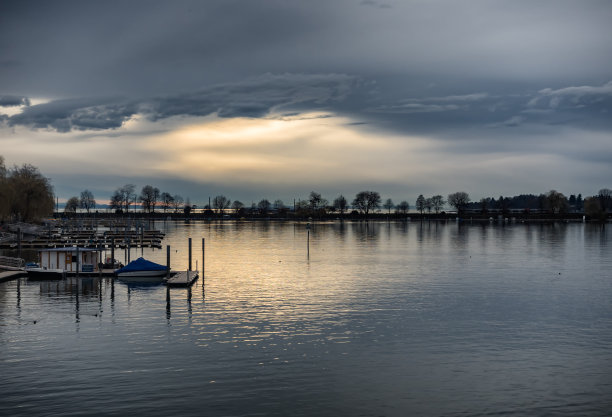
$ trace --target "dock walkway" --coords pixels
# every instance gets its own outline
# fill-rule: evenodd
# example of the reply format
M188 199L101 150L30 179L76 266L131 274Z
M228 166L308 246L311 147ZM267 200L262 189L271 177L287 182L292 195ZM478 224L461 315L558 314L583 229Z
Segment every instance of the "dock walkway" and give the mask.
M24 271L8 271L0 270L0 282L9 281L23 276L27 276L27 273Z
M199 271L178 271L172 275L168 279L166 283L169 287L189 287L198 279L199 275Z

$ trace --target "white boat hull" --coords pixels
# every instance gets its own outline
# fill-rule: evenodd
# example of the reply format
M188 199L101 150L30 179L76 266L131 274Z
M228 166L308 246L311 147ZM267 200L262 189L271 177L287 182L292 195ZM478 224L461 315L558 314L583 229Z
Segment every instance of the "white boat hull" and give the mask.
M29 279L36 279L40 280L49 279L61 279L65 278L66 274L65 270L61 269L56 269L34 268L27 268L26 270Z
M157 278L161 280L166 276L167 272L163 270L161 271L134 271L118 273L117 276L120 279L128 279L132 280L137 279L145 279L149 280Z

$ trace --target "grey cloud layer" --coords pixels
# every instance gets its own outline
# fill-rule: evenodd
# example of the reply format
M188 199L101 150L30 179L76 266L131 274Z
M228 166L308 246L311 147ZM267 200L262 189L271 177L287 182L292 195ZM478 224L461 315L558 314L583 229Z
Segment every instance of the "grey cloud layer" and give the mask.
M175 116L204 116L215 113L220 117L263 117L276 107L289 107L293 105L302 105L321 106L343 99L359 81L355 77L339 74L316 74L312 75L300 74L267 74L238 83L217 85L193 93L138 100L131 100L120 98L58 100L25 108L22 113L7 118L9 126L21 125L37 129L49 128L62 132L68 132L72 130L97 130L116 129L136 114L141 114L154 121Z
M138 100L130 100L118 98L57 100L47 103L23 108L22 113L4 119L11 126L23 125L33 128L51 128L61 132L73 130L97 130L116 129L136 114L140 114L154 121L175 116L206 116L214 113L221 117L265 117L275 110L279 113L293 109L324 109L351 116L358 123L386 124L399 133L429 132L461 127L498 128L515 127L529 123L549 125L561 124L606 129L612 125L608 112L612 107L612 82L597 86L566 87L554 90L547 88L535 92L519 94L494 94L483 92L460 95L403 98L395 102L380 104L381 98L365 96L358 100L359 93L368 88L368 83L352 76L340 74L267 74L237 83L216 85L193 93ZM28 98L16 97L5 102L25 102Z
M4 95L0 97L0 107L24 106L30 106L30 101L27 97L23 96Z

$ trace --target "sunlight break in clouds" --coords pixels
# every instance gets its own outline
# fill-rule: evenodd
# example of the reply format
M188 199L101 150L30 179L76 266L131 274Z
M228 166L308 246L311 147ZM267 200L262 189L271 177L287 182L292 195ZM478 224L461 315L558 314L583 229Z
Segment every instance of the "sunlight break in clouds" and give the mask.
M310 113L291 118L250 119L246 118L210 119L206 122L187 126L151 139L146 145L149 151L163 153L167 159L161 164L161 169L180 174L187 179L220 183L292 184L314 186L330 182L358 182L395 181L399 178L407 178L412 173L425 168L423 158L416 158L416 151L426 146L426 141L417 137L408 141L390 136L380 136L346 126L351 120L320 113Z

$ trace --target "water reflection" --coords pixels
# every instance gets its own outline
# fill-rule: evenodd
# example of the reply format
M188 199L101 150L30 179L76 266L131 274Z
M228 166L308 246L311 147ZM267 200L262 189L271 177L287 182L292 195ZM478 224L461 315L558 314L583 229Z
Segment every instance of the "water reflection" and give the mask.
M195 258L199 258L201 238L205 238L206 264L199 281L191 289L125 283L107 278L34 283L24 279L0 284L0 338L3 398L0 415L40 415L52 409L75 415L106 409L108 414L187 415L455 415L459 407L465 415L499 414L520 415L566 414L601 414L609 403L605 389L612 334L609 277L609 229L587 225L542 225L417 222L315 222L311 231L311 257L307 260L305 223L209 222L156 222L168 232L164 244L171 245L175 270L188 267L187 238L193 238ZM144 250L145 257L159 263L165 262L165 251ZM68 393L80 390L90 393L77 401ZM582 398L570 405L564 398Z

